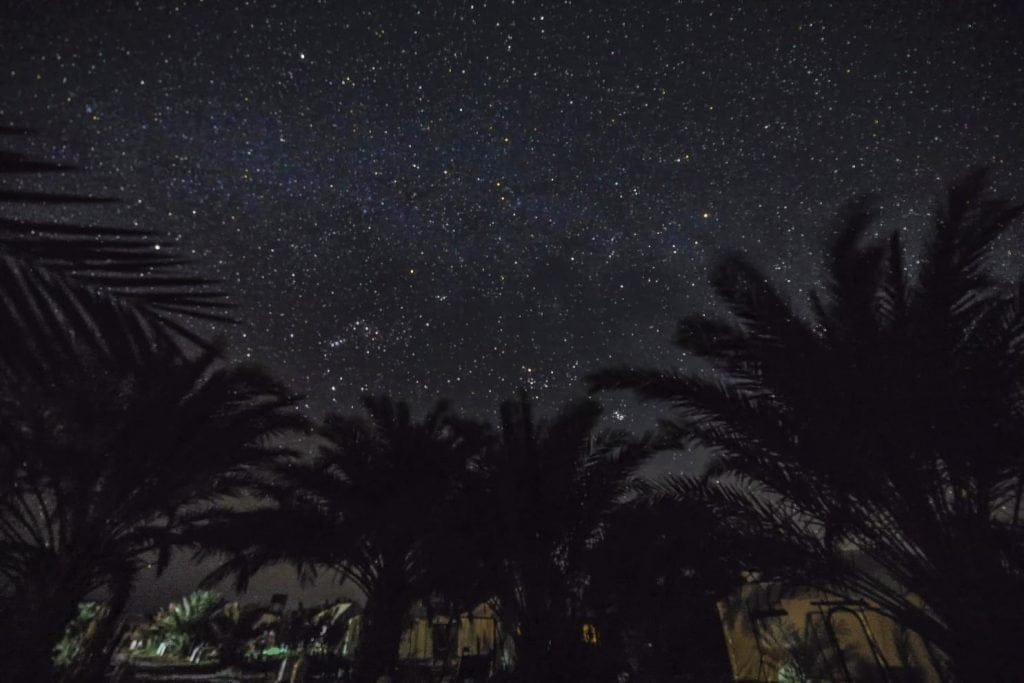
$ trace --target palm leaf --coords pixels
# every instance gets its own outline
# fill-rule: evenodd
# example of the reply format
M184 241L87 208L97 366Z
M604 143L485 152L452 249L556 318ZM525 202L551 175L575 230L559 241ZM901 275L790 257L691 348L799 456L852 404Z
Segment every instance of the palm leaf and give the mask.
M5 330L0 348L0 378L19 374L60 376L60 370L83 353L112 360L136 359L153 348L178 348L182 341L212 348L204 338L181 327L179 320L231 321L224 311L230 307L216 280L196 277L189 272L194 261L183 256L166 235L154 231L105 227L76 223L30 221L22 218L0 217L0 326ZM61 204L109 204L110 198L18 189L0 191L0 204L56 205ZM68 165L34 160L23 154L7 152L0 154L0 174L58 175L76 170ZM28 130L4 129L0 135L28 136Z

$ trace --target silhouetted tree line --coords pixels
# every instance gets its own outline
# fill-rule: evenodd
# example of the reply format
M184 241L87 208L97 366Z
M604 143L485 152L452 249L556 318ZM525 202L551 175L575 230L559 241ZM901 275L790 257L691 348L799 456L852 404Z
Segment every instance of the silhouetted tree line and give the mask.
M208 582L232 578L242 589L254 573L273 563L291 563L302 577L333 571L365 593L365 611L355 679L369 682L394 667L406 616L419 600L444 601L454 614L491 599L511 643L514 667L503 675L519 681L613 680L623 670L640 680L729 680L728 662L714 605L750 575L865 597L930 644L951 681L1005 680L1020 666L1015 643L1024 630L1024 541L1021 518L1024 459L1024 286L1001 277L990 256L1023 207L988 195L986 173L977 170L951 185L918 260L908 265L901 235L874 237L874 199L860 198L841 211L827 255L827 279L803 315L745 256L728 255L712 270L711 281L726 315L685 317L674 342L700 369L608 368L585 377L590 392L625 389L665 407L658 432L642 437L602 429L600 404L585 398L544 419L523 395L503 403L497 425L466 418L442 401L418 420L405 402L367 395L364 415L330 415L316 424L299 412L296 395L255 366L231 363L200 331L202 320L229 321L230 304L218 285L156 232L0 217L0 667L23 681L97 681L108 666L134 581L147 563L164 567L174 547L220 561ZM59 666L53 652L83 600L98 593L106 600L87 652ZM640 468L660 451L696 447L714 457L702 476L637 477ZM32 207L112 201L43 191L0 190L0 203ZM49 176L73 169L0 151L0 173ZM316 439L315 454L288 447L299 434ZM595 626L599 642L583 642L581 625ZM243 495L256 504L231 505Z

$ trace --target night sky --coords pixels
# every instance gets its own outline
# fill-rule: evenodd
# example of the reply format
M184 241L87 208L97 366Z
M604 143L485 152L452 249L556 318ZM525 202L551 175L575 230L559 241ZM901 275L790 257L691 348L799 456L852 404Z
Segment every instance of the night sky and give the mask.
M883 225L911 231L925 222L941 185L974 163L991 165L1002 188L1024 188L1024 11L1017 2L504 2L44 2L7 0L0 24L0 124L38 127L52 156L84 165L96 187L126 199L109 221L172 231L234 294L242 324L222 330L233 358L259 360L307 396L311 414L355 409L361 392L386 391L421 405L441 395L480 415L525 385L546 410L581 391L580 374L613 362L677 363L667 342L678 316L708 307L707 265L727 249L745 249L797 297L813 282L828 219L842 201L861 191L881 191L886 199ZM610 417L634 428L642 425L629 402L609 398Z

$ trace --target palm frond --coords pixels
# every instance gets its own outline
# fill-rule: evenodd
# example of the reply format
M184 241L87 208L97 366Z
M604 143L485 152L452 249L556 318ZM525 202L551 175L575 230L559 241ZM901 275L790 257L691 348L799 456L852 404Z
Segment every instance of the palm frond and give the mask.
M1022 205L987 196L988 174L980 169L952 184L937 215L917 274L912 279L898 232L884 242L867 238L874 214L871 203L856 199L841 212L827 264L830 279L823 294L812 293L815 326L808 328L754 266L740 257L725 258L714 273L716 293L738 323L690 316L680 324L677 344L712 366L698 372L617 367L587 375L590 390L629 389L640 399L664 403L671 413L659 423L662 441L679 446L697 446L714 456L703 478L668 479L654 486L650 496L695 501L731 525L751 551L744 556L750 567L786 567L786 554L802 561L779 574L785 578L804 577L809 585L842 587L871 601L954 660L979 662L963 643L978 644L975 631L985 625L988 640L996 642L1007 628L1024 629L1017 615L995 627L979 606L983 595L1019 595L1023 552L1021 518L1021 444L1024 440L1024 325L1021 286L1004 282L990 258L996 243L1024 213Z
M4 344L0 348L0 375L45 372L55 377L82 352L111 359L132 358L155 347L177 347L182 340L213 348L196 333L183 334L178 319L230 322L225 312L230 307L218 281L197 277L190 272L194 261L183 256L171 240L158 232L81 224L42 222L8 217L0 219L0 323L6 331ZM108 204L112 199L16 189L0 193L0 204L25 203L50 206L60 204ZM74 170L68 165L34 161L22 154L6 153L0 156L0 173L59 174ZM24 135L7 129L6 134Z

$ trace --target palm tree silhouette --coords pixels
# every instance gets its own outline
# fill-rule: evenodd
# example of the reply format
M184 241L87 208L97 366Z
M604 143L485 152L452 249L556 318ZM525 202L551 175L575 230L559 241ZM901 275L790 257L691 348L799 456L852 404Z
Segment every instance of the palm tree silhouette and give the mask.
M708 507L687 499L681 500L649 494L646 481L636 486L640 495L618 508L609 520L600 544L595 546L586 562L590 570L584 600L593 613L601 638L601 645L620 671L632 671L635 678L660 680L725 681L732 679L716 603L743 584L730 548L731 530L723 526Z
M192 260L183 257L166 235L149 230L0 217L0 324L5 332L0 339L0 381L10 377L60 377L64 369L86 354L120 365L142 361L153 347L179 348L183 341L208 349L212 347L203 337L185 325L182 320L230 321L225 312L230 306L224 293L215 287L217 282L191 273ZM0 188L0 205L37 211L68 205L110 204L115 199L23 189L19 187ZM21 175L42 180L76 171L74 166L35 160L24 154L0 150L0 177ZM0 128L0 137L16 140L30 138L35 132L26 129Z
M367 418L330 414L318 432L324 441L317 458L279 468L262 488L274 504L254 510L223 514L211 523L202 538L202 554L218 551L229 557L209 578L213 582L233 574L242 589L254 572L271 563L292 563L305 578L323 570L334 570L342 579L352 581L365 595L361 640L356 655L356 679L372 681L394 666L407 616L415 601L429 598L446 578L439 573L441 554L448 550L453 499L458 496L469 462L479 450L479 439L470 425L455 418L442 400L420 421L413 420L408 404L383 396L363 398Z
M24 383L8 389L0 406L0 425L6 438L0 443L0 458L19 464L4 483L0 504L0 576L4 577L0 615L4 628L2 661L12 662L23 680L53 680L49 667L52 649L79 602L95 590L106 589L111 595L108 622L112 629L120 615L136 575L156 552L161 566L165 565L172 544L185 542L191 529L217 500L240 493L256 469L291 452L272 440L304 427L305 422L294 410L295 397L255 366L217 367L212 353L190 360L174 354L151 357L144 372L121 372L101 367L65 381L74 391L57 392L52 386Z
M630 479L650 454L648 444L634 440L622 432L598 432L602 408L589 399L568 406L551 420L536 421L529 400L523 395L502 405L500 433L479 463L474 498L479 501L475 541L467 543L481 559L506 633L513 636L515 648L515 677L525 681L579 680L578 658L584 614L582 599L588 577L587 555L600 539L609 517L629 492Z
M24 680L53 680L52 650L81 599L101 588L110 594L109 611L93 641L106 649L137 574L151 552L158 551L163 565L172 542L183 535L212 499L238 491L251 469L285 453L267 439L303 427L290 393L256 367L216 367L217 348L183 322L226 320L222 311L229 306L211 281L188 272L189 263L156 232L1 217L0 222L0 433L0 624L7 635L0 646L0 659ZM26 206L33 211L58 205L108 203L110 199L17 188L0 190L0 204ZM34 161L26 155L0 152L0 174L54 174L75 170L65 165ZM94 676L106 653L94 651L92 660L71 675ZM0 133L25 138L31 131L7 128Z
M673 476L662 487L670 496L698 496L766 552L756 564L787 564L786 578L862 594L942 651L958 680L1002 680L1015 658L1015 635L1024 632L1024 615L1012 606L1024 600L1024 537L1020 519L1024 402L1024 290L1001 281L989 261L996 241L1022 212L1022 206L987 195L987 173L976 170L951 186L935 220L915 278L907 265L899 232L880 242L867 238L876 213L870 198L852 202L841 215L827 261L829 281L823 292L811 294L811 316L802 318L757 268L741 256L729 256L714 270L710 282L733 319L690 316L680 321L674 342L685 352L705 361L709 368L690 372L622 367L600 371L587 377L592 390L630 388L642 399L663 402L673 407L664 431L681 444L706 448L715 456L704 480Z

